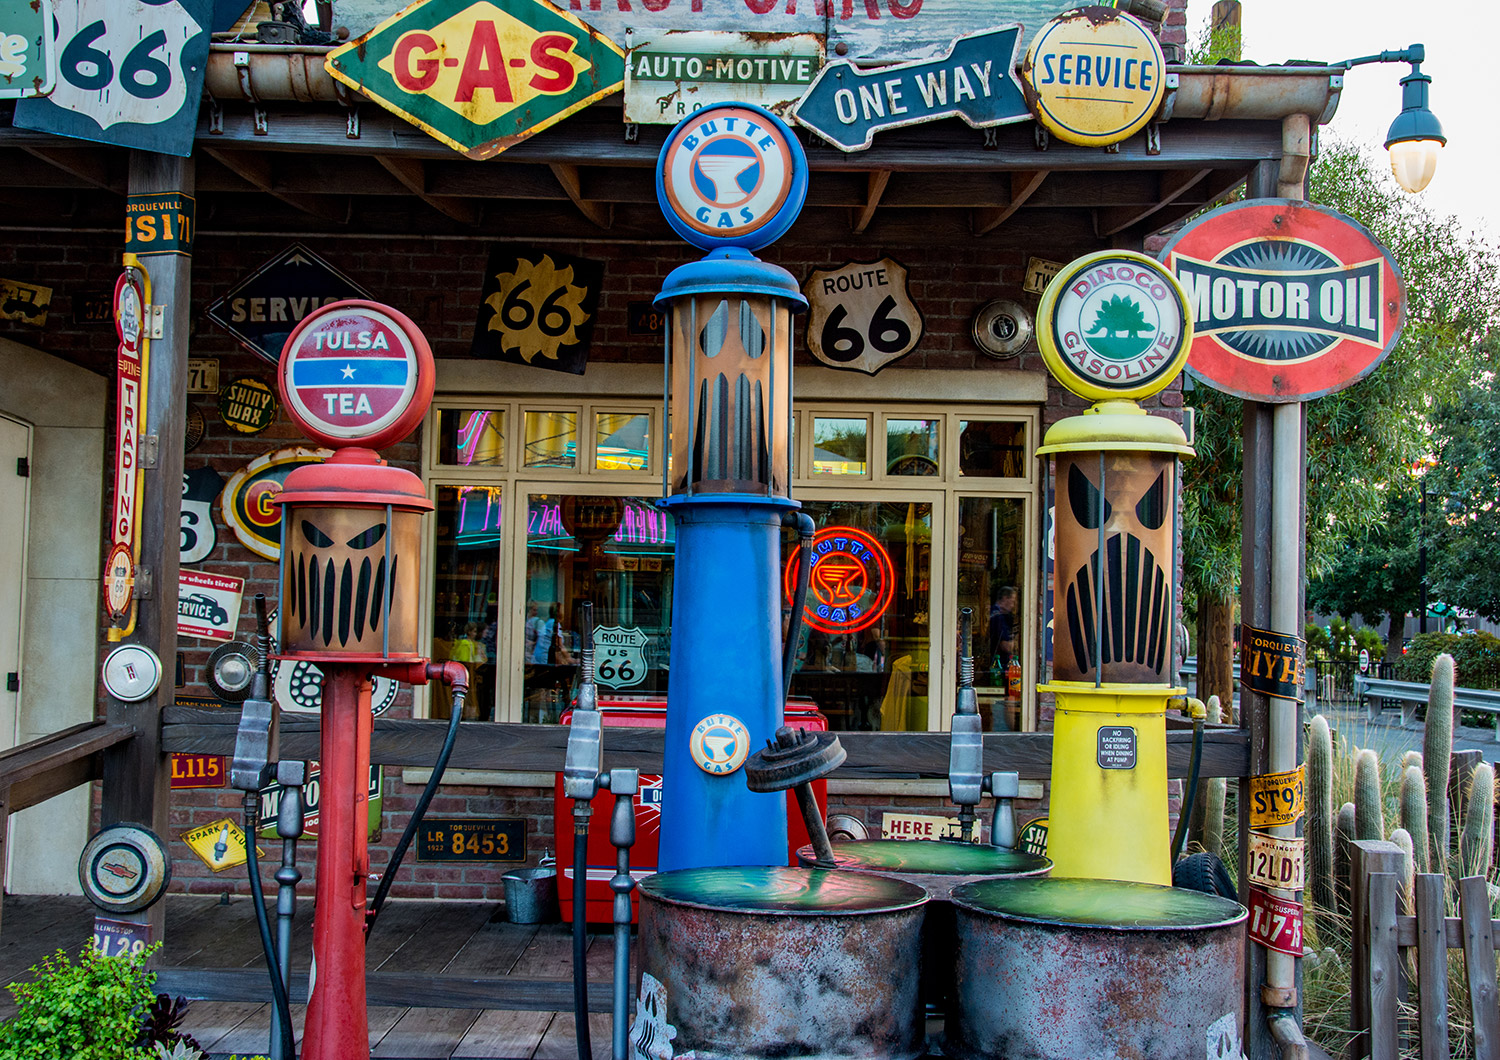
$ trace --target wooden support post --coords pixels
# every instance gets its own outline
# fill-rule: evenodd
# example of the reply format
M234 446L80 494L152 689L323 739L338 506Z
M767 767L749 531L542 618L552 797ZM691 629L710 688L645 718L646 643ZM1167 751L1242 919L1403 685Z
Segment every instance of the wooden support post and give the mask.
M1352 947L1351 971L1350 1028L1355 1032L1349 1044L1349 1060L1363 1060L1371 1054L1370 1032L1372 1016L1370 989L1372 966L1369 927L1371 904L1371 877L1375 874L1390 874L1393 878L1403 871L1403 852L1394 844L1384 840L1372 841L1356 840L1351 845L1350 881L1352 921L1351 929ZM1393 963L1389 969L1388 985L1394 1002L1395 967ZM1394 918L1394 884L1390 893L1391 912ZM1393 932L1390 940L1393 947L1395 937Z
M144 437L157 439L157 464L144 472L140 567L149 573L149 591L138 602L137 626L128 641L148 647L161 658L165 677L156 693L147 700L131 704L105 696L108 722L136 726L140 735L104 751L101 824L131 822L146 826L163 839L168 839L169 758L161 751L161 711L174 703L173 673L177 641L177 595L189 336L191 260L186 254L162 254L144 259L151 278L151 302L166 307L163 338L150 341ZM130 194L180 193L191 196L195 190L193 161L136 150L131 155L129 186ZM153 941L163 939L165 903L159 902L145 911L119 917L149 924Z

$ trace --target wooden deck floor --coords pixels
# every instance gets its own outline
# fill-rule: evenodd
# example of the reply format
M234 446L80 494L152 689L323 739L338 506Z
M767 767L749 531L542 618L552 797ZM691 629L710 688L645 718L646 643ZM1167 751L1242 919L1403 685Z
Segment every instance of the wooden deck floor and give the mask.
M382 912L367 949L368 970L566 981L571 977L571 942L567 925L514 925L494 920L501 907L492 903L391 901ZM433 1007L372 1006L369 1011L371 1051L375 1058L503 1058L507 1060L572 1060L577 1056L572 1012L515 1011ZM225 906L215 897L172 895L167 900L167 940L157 964L159 969L224 968L265 969L250 899L238 897ZM0 983L20 980L38 959L60 948L76 953L92 931L93 907L80 897L6 897L0 943ZM262 1055L267 1049L270 1006L263 1001L198 1001L192 1003L185 1027L213 1057ZM612 938L603 932L590 936L591 1009L607 998ZM293 945L294 973L310 964L312 901L299 901ZM609 1016L597 1013L589 1016L594 1057L608 1060ZM15 1012L9 994L0 999L0 1019ZM294 1024L300 1037L305 1006L293 1005ZM269 999L269 981L264 980L263 996Z

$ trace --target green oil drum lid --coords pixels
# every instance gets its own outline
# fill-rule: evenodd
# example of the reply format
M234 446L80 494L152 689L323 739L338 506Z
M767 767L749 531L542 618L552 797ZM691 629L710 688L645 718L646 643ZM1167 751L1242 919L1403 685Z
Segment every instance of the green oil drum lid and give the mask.
M894 912L915 908L927 902L927 891L916 885L894 878L815 869L780 866L737 866L682 869L655 874L643 880L639 887L645 897L673 904L743 914L807 915L843 915Z
M836 862L840 869L886 871L919 874L973 876L1039 875L1046 872L1051 866L1050 860L1042 856L1014 850L1004 850L991 846L953 841L929 840L856 840L832 842ZM810 844L798 850L799 859L812 860L814 853Z
M1070 927L1083 927L1124 931L1169 931L1228 926L1247 918L1247 910L1232 900L1195 891L1143 883L1076 878L1054 878L986 879L965 884L953 890L952 903L966 910L1003 919Z

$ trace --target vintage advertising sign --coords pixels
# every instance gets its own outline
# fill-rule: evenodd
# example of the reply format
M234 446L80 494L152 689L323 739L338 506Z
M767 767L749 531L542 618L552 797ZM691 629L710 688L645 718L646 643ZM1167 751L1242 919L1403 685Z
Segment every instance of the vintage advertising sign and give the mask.
M906 268L889 257L868 263L850 263L833 270L815 270L802 287L809 303L808 347L816 358L832 368L860 370L872 374L915 349L924 331L924 320L910 293Z
M52 288L6 279L0 279L0 319L36 326L41 326L45 324L52 297ZM0 38L0 54L3 54L4 41Z
M495 246L488 259L471 347L471 355L576 374L584 373L603 280L603 264L561 253L503 246Z
M1193 334L1186 297L1170 272L1154 259L1134 252L1113 249L1073 260L1049 282L1038 308L1037 335L1045 363L1059 382L1076 394L1095 401L1112 398L1137 399L1160 391L1174 379L1186 361Z
M1294 770L1282 773L1259 775L1250 778L1250 826L1256 829L1265 829L1294 824L1305 813L1305 791L1303 766L1299 766Z
M1289 891L1301 890L1304 886L1305 870L1305 840L1300 837L1278 837L1250 830L1247 869L1247 876L1251 883L1264 887Z
M256 458L231 476L220 495L220 516L242 545L263 558L275 561L280 558L281 538L281 516L279 508L271 503L282 488L287 475L297 467L324 461L333 455L332 449L315 449L298 446L274 450Z
M629 50L624 85L625 121L643 124L673 124L707 104L722 102L752 103L784 116L813 82L824 61L824 37L816 34L742 34L708 31L665 31L641 40L641 34L627 32L625 40Z
M216 543L216 532L212 516L212 504L223 488L223 477L212 467L202 467L184 472L180 520L180 542L179 561L183 564L193 564L201 561L211 553Z
M227 778L226 760L225 756L195 753L172 753L171 758L170 789L191 789L221 788L225 786Z
M216 394L220 391L219 378L219 358L188 358L187 394Z
M427 0L409 7L327 56L324 66L334 78L360 91L453 149L477 160L492 157L622 87L625 57L618 45L569 13L543 0Z
M246 348L272 363L278 363L287 338L294 328L311 313L326 304L353 298L370 298L369 292L300 243L294 243L259 266L207 309L209 318L230 333Z
M114 297L114 316L118 339L117 356L117 407L113 505L110 524L110 546L104 573L104 597L107 610L118 625L130 609L133 590L140 500L141 472L136 463L139 426L144 419L145 339L142 330L145 298L132 270L118 277Z
M243 376L232 381L219 391L219 409L221 418L225 424L235 431L244 434L257 434L266 429L275 421L278 409L274 392L270 386L261 380Z
M420 826L416 855L418 861L477 862L522 862L526 861L525 819L425 818Z
M648 671L646 649L650 642L648 635L638 627L598 626L594 628L593 637L597 658L595 677L598 684L614 689L633 687L642 683Z
M881 824L881 838L891 840L926 840L959 839L961 835L961 826L957 817L883 812Z
M49 96L18 100L15 115L16 126L60 135L185 157L191 154L207 61L212 0L72 0L55 6L55 47L58 57L58 78Z
M1065 267L1065 263L1051 261L1033 256L1028 258L1022 289L1027 292L1038 294L1043 293L1047 285L1060 270Z
M693 729L689 738L689 749L694 762L705 772L716 775L727 775L739 769L748 756L750 749L750 738L748 730L741 720L729 714L714 714L702 719Z
M289 336L280 361L278 383L289 417L313 440L332 446L358 444L377 449L405 438L419 423L431 401L436 374L431 351L424 334L408 317L389 306L365 300L347 300L322 307L305 318Z
M670 226L685 240L703 250L734 246L754 251L779 239L795 221L806 199L809 169L802 146L790 129L771 112L746 104L726 103L706 106L683 120L669 133L658 158L656 185L658 203Z
M1253 885L1249 889L1249 906L1250 918L1248 933L1251 940L1271 950L1300 957L1303 950L1303 904L1274 896L1264 889Z
M178 609L178 635L217 641L230 641L237 626L241 609L244 579L237 577L182 569L179 574Z
M1305 682L1305 640L1294 635L1256 629L1242 624L1240 669L1242 680L1247 688L1271 697L1303 702Z
M127 196L126 213L125 250L140 256L175 254L191 257L193 239L195 235L195 198L174 191L170 193Z
M282 710L297 713L320 713L324 673L316 664L303 660L283 662L277 661L272 666L273 698ZM400 689L399 682L387 677L377 675L372 678L371 707L372 716L379 717L394 704Z
M1258 199L1224 206L1207 213L1181 230L1163 250L1163 259L1187 291L1196 330L1187 371L1207 385L1243 399L1279 403L1305 400L1341 391L1376 369L1394 347L1405 324L1406 289L1396 258L1358 222L1330 208L1294 200Z
M313 761L305 763L303 793L303 839L316 841L319 831L321 783L320 763ZM368 838L373 842L380 837L383 809L383 773L380 764L372 764L369 768L366 799ZM262 828L257 834L259 839L274 840L279 838L276 831L277 817L285 789L279 782L274 781L260 791Z
M229 816L183 832L180 837L194 854L215 873L245 864L247 860L246 837L242 828ZM257 857L264 857L264 851L257 846Z
M1152 31L1135 17L1111 7L1093 6L1070 11L1045 25L1032 42L1021 69L1026 98L1039 123L1061 141L1081 146L1106 146L1124 141L1146 126L1160 106L1166 88L1165 61L1160 45Z
M1016 849L1022 852L1046 857L1047 849L1047 840L1050 823L1049 818L1041 817L1028 822L1021 830L1018 837Z
M1014 72L1022 27L1015 24L955 40L946 54L936 58L866 69L843 60L827 65L794 110L797 121L839 149L850 152L868 149L878 131L958 117L974 128L986 128L1031 119Z
M53 0L0 0L0 98L17 98L46 95L53 89L56 75L55 41L52 35Z
M821 528L814 536L808 592L803 614L806 624L822 632L838 634L857 632L875 623L890 606L895 590L894 566L884 547L871 535L854 527L834 526ZM795 595L800 555L797 551L784 566L783 587L786 601L790 604Z

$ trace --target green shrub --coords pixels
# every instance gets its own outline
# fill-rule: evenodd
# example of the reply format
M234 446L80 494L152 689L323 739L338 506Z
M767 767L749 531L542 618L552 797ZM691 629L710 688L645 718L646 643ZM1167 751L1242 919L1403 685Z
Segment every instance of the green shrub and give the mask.
M62 950L30 969L37 977L34 982L10 984L9 989L20 1008L15 1016L0 1024L0 1060L143 1060L152 1054L136 1046L141 1017L153 1001L154 975L146 970L146 963L155 947L137 955L114 957L102 955L87 944L75 965Z
M1405 654L1399 657L1396 664L1397 679L1424 682L1429 680L1435 656L1445 653L1453 656L1457 670L1456 683L1460 687L1483 688L1500 687L1500 639L1488 633L1480 632L1467 634L1430 633L1418 635L1412 639Z

